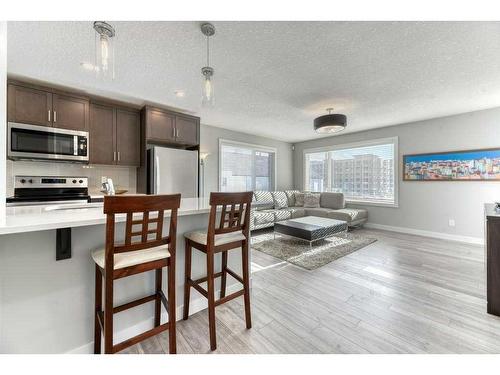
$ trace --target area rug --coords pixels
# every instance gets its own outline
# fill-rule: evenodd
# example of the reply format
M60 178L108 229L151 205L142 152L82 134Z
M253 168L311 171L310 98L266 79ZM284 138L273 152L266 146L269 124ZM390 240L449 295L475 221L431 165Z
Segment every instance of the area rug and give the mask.
M311 248L308 242L290 237L277 234L275 240L272 232L257 236L252 238L252 248L259 251L309 270L313 270L360 249L376 241L376 238L367 237L348 232L327 238L313 243Z

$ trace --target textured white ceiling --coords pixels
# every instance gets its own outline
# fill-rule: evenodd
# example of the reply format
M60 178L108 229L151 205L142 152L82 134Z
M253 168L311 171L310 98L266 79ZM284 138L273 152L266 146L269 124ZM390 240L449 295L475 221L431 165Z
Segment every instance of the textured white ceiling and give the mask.
M205 40L199 29L199 22L111 22L116 30L116 80L109 84L96 80L92 73L83 69L80 62L94 62L94 33L91 22L8 22L8 73L83 89L89 92L140 103L147 101L181 109L201 116L202 123L293 142L321 137L312 130L312 120L330 107L348 116L347 132L357 131L400 123L500 106L500 22L213 22L218 32L212 39L212 65L215 69L216 106L212 109L201 108L201 67L205 65ZM175 90L185 90L185 98L175 97Z

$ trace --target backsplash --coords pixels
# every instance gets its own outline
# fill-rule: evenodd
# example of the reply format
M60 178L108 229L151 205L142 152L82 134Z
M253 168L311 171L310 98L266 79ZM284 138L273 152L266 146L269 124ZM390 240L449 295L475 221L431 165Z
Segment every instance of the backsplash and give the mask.
M101 188L101 176L111 177L116 188L125 189L132 193L136 192L136 167L111 166L105 165L88 165L72 163L39 162L25 161L17 161L7 160L7 168L6 172L7 182L7 197L14 195L14 179L16 175L46 176L84 176L89 178L89 190L90 194L97 194Z

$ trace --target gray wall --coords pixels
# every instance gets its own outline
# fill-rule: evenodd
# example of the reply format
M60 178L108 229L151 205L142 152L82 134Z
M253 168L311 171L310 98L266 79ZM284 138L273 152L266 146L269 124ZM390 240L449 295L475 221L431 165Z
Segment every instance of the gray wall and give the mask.
M495 147L500 147L500 108L487 110L405 124L356 133L335 136L296 144L294 154L294 184L296 188L303 189L303 149L395 136L399 136L399 208L365 206L369 211L369 222L384 225L443 233L452 235L473 237L482 239L484 227L483 214L483 203L500 200L500 182L402 182L402 155L407 154ZM455 220L456 226L451 228L447 223L450 218Z
M290 143L275 140L220 128L201 124L200 151L211 154L207 157L205 167L205 191L207 195L212 191L218 191L218 177L219 139L223 139L277 148L277 190L283 190L293 188L293 154Z

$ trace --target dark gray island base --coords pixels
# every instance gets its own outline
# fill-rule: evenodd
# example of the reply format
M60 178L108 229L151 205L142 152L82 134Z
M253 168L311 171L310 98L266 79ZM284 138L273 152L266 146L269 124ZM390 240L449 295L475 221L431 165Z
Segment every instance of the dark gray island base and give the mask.
M311 247L313 242L318 241L339 233L347 232L348 228L348 225L346 221L310 216L278 222L274 223L274 234L278 233L308 241Z
M487 312L493 315L500 316L500 213L495 210L495 204L485 204L486 228L486 262L487 278L486 282L487 286Z

